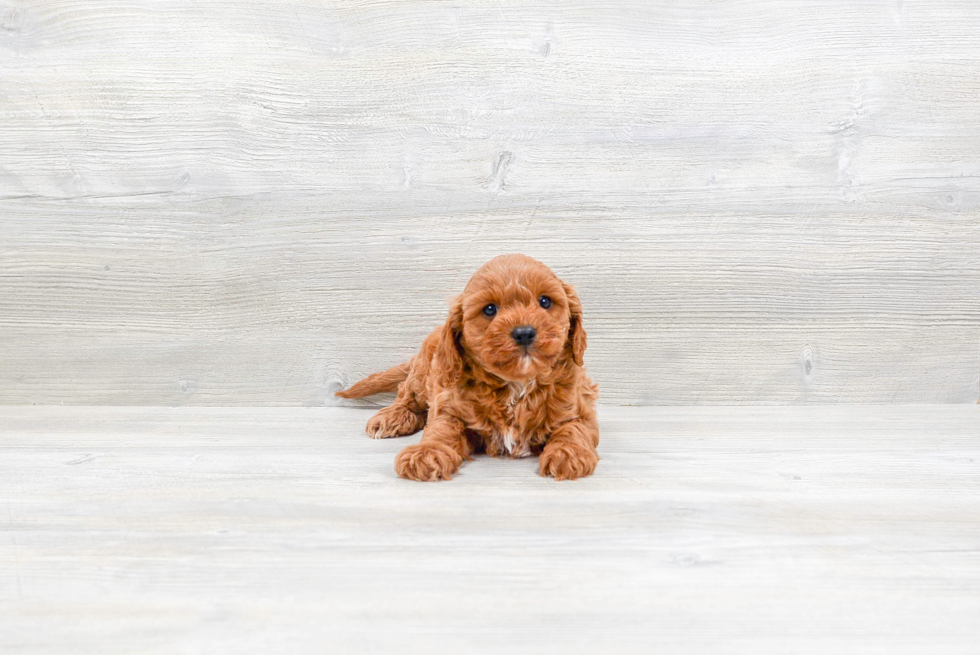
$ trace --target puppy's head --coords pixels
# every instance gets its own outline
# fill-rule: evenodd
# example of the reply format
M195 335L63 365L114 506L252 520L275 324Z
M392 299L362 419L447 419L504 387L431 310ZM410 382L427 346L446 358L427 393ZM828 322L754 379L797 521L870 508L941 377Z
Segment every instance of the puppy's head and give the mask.
M479 269L470 280L461 296L454 302L447 325L443 347L451 361L461 369L463 351L491 374L508 381L526 382L549 371L558 363L567 358L582 366L587 334L582 325L582 311L580 302L572 287L564 283L545 265L527 256L514 254L497 256Z

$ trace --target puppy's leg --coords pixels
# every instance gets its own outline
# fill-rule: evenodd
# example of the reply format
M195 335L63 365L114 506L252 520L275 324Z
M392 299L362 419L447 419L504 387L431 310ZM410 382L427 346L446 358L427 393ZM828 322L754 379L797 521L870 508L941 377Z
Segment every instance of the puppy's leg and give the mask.
M464 459L468 459L472 451L472 446L466 437L466 431L463 422L452 416L442 414L431 418L419 443L405 448L395 458L395 469L399 476L418 481L434 481L442 479L448 480L459 467Z
M592 475L600 459L596 450L599 440L598 423L593 419L576 419L563 424L552 433L544 447L540 459L540 475L551 476L558 480L573 479Z
M429 342L431 338L426 340L420 353L411 360L408 375L398 388L398 396L392 405L381 410L368 421L365 431L372 439L406 436L416 432L425 426L427 418L427 402L425 396L425 380L429 369L431 356Z
M413 434L424 427L426 422L426 415L417 404L406 400L399 397L393 404L378 411L367 423L366 432L371 438L379 439L384 438L405 436Z

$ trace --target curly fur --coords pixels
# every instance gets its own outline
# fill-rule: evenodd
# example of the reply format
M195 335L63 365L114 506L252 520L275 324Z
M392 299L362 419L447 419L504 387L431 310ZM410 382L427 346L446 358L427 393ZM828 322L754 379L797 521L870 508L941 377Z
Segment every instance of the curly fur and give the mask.
M408 362L369 377L335 395L352 399L383 391L399 390L395 402L369 419L366 431L373 438L404 436L425 428L421 441L400 451L394 463L399 476L420 481L447 479L475 452L512 457L540 455L540 473L561 480L588 476L597 468L599 433L593 404L599 392L582 367L587 338L582 321L582 307L574 289L557 278L547 266L525 255L501 255L480 268L452 304L446 323L433 331L423 343L419 353ZM526 349L510 335L516 326L532 326L536 332L535 340ZM495 316L487 317L482 311L491 302L499 308ZM553 301L547 310L538 301L543 294Z

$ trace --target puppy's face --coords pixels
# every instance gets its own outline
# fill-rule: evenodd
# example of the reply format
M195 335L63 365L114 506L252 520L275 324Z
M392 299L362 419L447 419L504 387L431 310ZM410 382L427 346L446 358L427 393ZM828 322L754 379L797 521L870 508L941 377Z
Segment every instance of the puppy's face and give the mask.
M467 353L488 371L507 381L528 381L550 370L565 351L580 311L574 292L541 263L522 255L505 255L491 260L473 275L462 296L462 315L461 344Z

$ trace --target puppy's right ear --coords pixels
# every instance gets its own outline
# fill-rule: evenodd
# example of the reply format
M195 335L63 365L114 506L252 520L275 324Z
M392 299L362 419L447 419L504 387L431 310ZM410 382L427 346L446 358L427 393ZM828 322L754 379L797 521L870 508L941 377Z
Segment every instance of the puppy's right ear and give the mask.
M451 308L436 349L435 359L439 364L439 378L444 388L454 386L458 382L462 375L464 365L462 357L463 353L462 338L463 318L462 295L452 301Z

